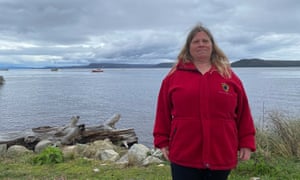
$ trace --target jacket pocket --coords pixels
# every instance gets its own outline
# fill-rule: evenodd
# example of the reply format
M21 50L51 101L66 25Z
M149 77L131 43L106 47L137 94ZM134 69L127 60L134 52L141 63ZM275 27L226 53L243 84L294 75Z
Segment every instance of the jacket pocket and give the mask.
M214 133L211 133L211 142L209 146L210 146L211 154L210 153L211 159L211 163L220 166L227 166L235 164L237 162L238 140L237 129L235 121L223 120L216 120L218 121L213 121L211 128L212 128Z
M170 138L169 153L169 157L171 161L187 163L192 163L192 164L201 162L200 161L201 148L202 138L201 121L195 118L174 118L172 122L172 126Z

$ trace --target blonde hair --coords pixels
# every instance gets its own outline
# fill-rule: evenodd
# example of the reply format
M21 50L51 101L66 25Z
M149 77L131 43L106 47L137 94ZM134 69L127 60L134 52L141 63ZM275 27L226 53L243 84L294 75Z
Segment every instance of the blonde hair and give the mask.
M187 62L191 62L192 58L191 54L190 53L190 46L191 42L195 35L199 32L205 32L208 36L212 42L212 46L211 63L216 67L218 71L223 77L227 77L227 78L231 77L230 63L227 57L223 51L219 48L214 39L210 31L205 27L200 24L197 24L189 33L187 37L186 42L179 54L177 58L178 58L177 62L176 64L180 62L186 63Z

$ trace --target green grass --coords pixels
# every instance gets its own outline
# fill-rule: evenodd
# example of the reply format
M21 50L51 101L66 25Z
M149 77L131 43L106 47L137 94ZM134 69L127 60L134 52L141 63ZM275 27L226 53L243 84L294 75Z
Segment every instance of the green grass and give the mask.
M30 180L35 179L57 179L63 180L84 179L119 180L132 180L155 179L162 179L166 180L171 179L169 166L167 163L162 167L154 165L147 167L123 167L117 166L113 164L106 164L98 160L91 160L80 158L70 160L66 160L64 163L50 164L35 165L32 163L33 155L27 155L21 158L15 158L11 159L7 158L0 158L0 179L26 179ZM98 171L93 170L98 168Z
M296 180L300 179L300 171L299 173L300 165L300 160L294 159L288 159L281 157L276 156L269 158L266 157L259 153L254 153L251 160L242 162L239 163L238 167L234 170L232 172L229 179L236 180L247 180L251 178L249 177L259 177L263 180Z
M35 155L27 155L19 158L0 158L0 179L5 179L7 180L12 179L33 180L31 179L71 180L76 179L81 180L85 179L118 180L171 180L170 166L167 162L161 167L157 165L153 165L146 167L122 167L112 164L106 164L98 160L91 160L80 158L65 160L63 163L51 164L34 165L32 160ZM293 180L300 179L300 160L281 158L283 157L277 157L267 158L261 155L255 153L250 161L240 162L238 167L232 171L228 180L247 180L251 177L259 177L264 180L279 180L286 179ZM94 169L98 169L98 171L94 171Z

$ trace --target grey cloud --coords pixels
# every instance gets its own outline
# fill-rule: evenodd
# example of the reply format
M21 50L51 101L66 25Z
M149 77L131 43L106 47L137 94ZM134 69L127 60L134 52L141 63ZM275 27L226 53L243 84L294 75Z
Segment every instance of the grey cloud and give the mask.
M97 57L102 57L112 59L116 58L117 59L123 59L127 58L132 59L154 59L158 58L169 59L175 59L177 55L173 53L179 50L178 43L181 39L179 34L175 33L171 33L168 31L162 31L158 32L154 31L144 31L128 32L124 32L116 33L114 37L108 36L108 40L106 35L106 39L101 41L106 45L97 49L96 48Z
M270 1L266 0L240 1L236 0L229 1L214 0L210 1L190 0L167 0L163 1L155 0L150 1L130 0L116 0L112 1L100 0L91 0L87 1L77 0L0 0L0 12L6 16L0 16L0 63L7 60L16 61L21 60L32 64L35 56L45 63L53 58L60 62L83 63L102 61L118 61L139 62L146 61L155 62L175 59L181 47L190 28L199 21L210 28L220 46L230 58L235 60L247 57L271 57L279 59L299 59L299 55L294 49L299 46L298 42L300 29L300 15L297 9L300 5L300 1L294 0L283 1L279 0Z

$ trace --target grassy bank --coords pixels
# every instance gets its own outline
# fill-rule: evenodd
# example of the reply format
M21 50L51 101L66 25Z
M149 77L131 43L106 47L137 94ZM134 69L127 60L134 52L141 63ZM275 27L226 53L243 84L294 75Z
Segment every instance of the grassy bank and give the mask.
M263 180L280 180L285 179L292 180L296 180L300 179L300 119L291 119L278 113L272 113L261 127L257 127L257 152L253 154L252 159L244 162L240 162L238 167L232 171L229 180L247 180L251 177L259 177ZM167 162L162 166L154 165L147 167L121 167L111 164L106 164L103 162L95 160L90 160L79 158L73 158L65 159L60 163L52 164L34 165L34 160L37 155L27 155L25 156L12 158L4 157L0 157L0 179L49 179L58 180L82 179L121 180L166 180L171 179L170 172L170 168Z
M162 166L154 165L147 167L120 167L94 160L78 159L68 160L62 163L55 164L35 165L32 164L30 156L26 156L16 159L0 158L0 179L18 179L22 180L43 179L61 180L86 179L117 180L171 180L170 172L170 168L167 163ZM230 176L229 180L247 180L251 177L259 177L263 180L281 180L283 179L296 180L300 179L300 161L278 157L268 158L255 154L252 160L245 162L241 162L237 169L233 170Z
M171 179L169 175L169 166L158 167L160 166L140 167L118 167L114 165L106 164L102 162L94 160L79 159L69 160L65 162L56 164L40 165L33 165L28 161L28 157L25 158L23 158L23 162L19 160L18 161L5 159L5 161L1 160L0 165L0 173L1 171L0 179L18 179L22 180L26 179L30 180L35 179L51 179L55 180L92 179L110 180L119 179L158 179Z

